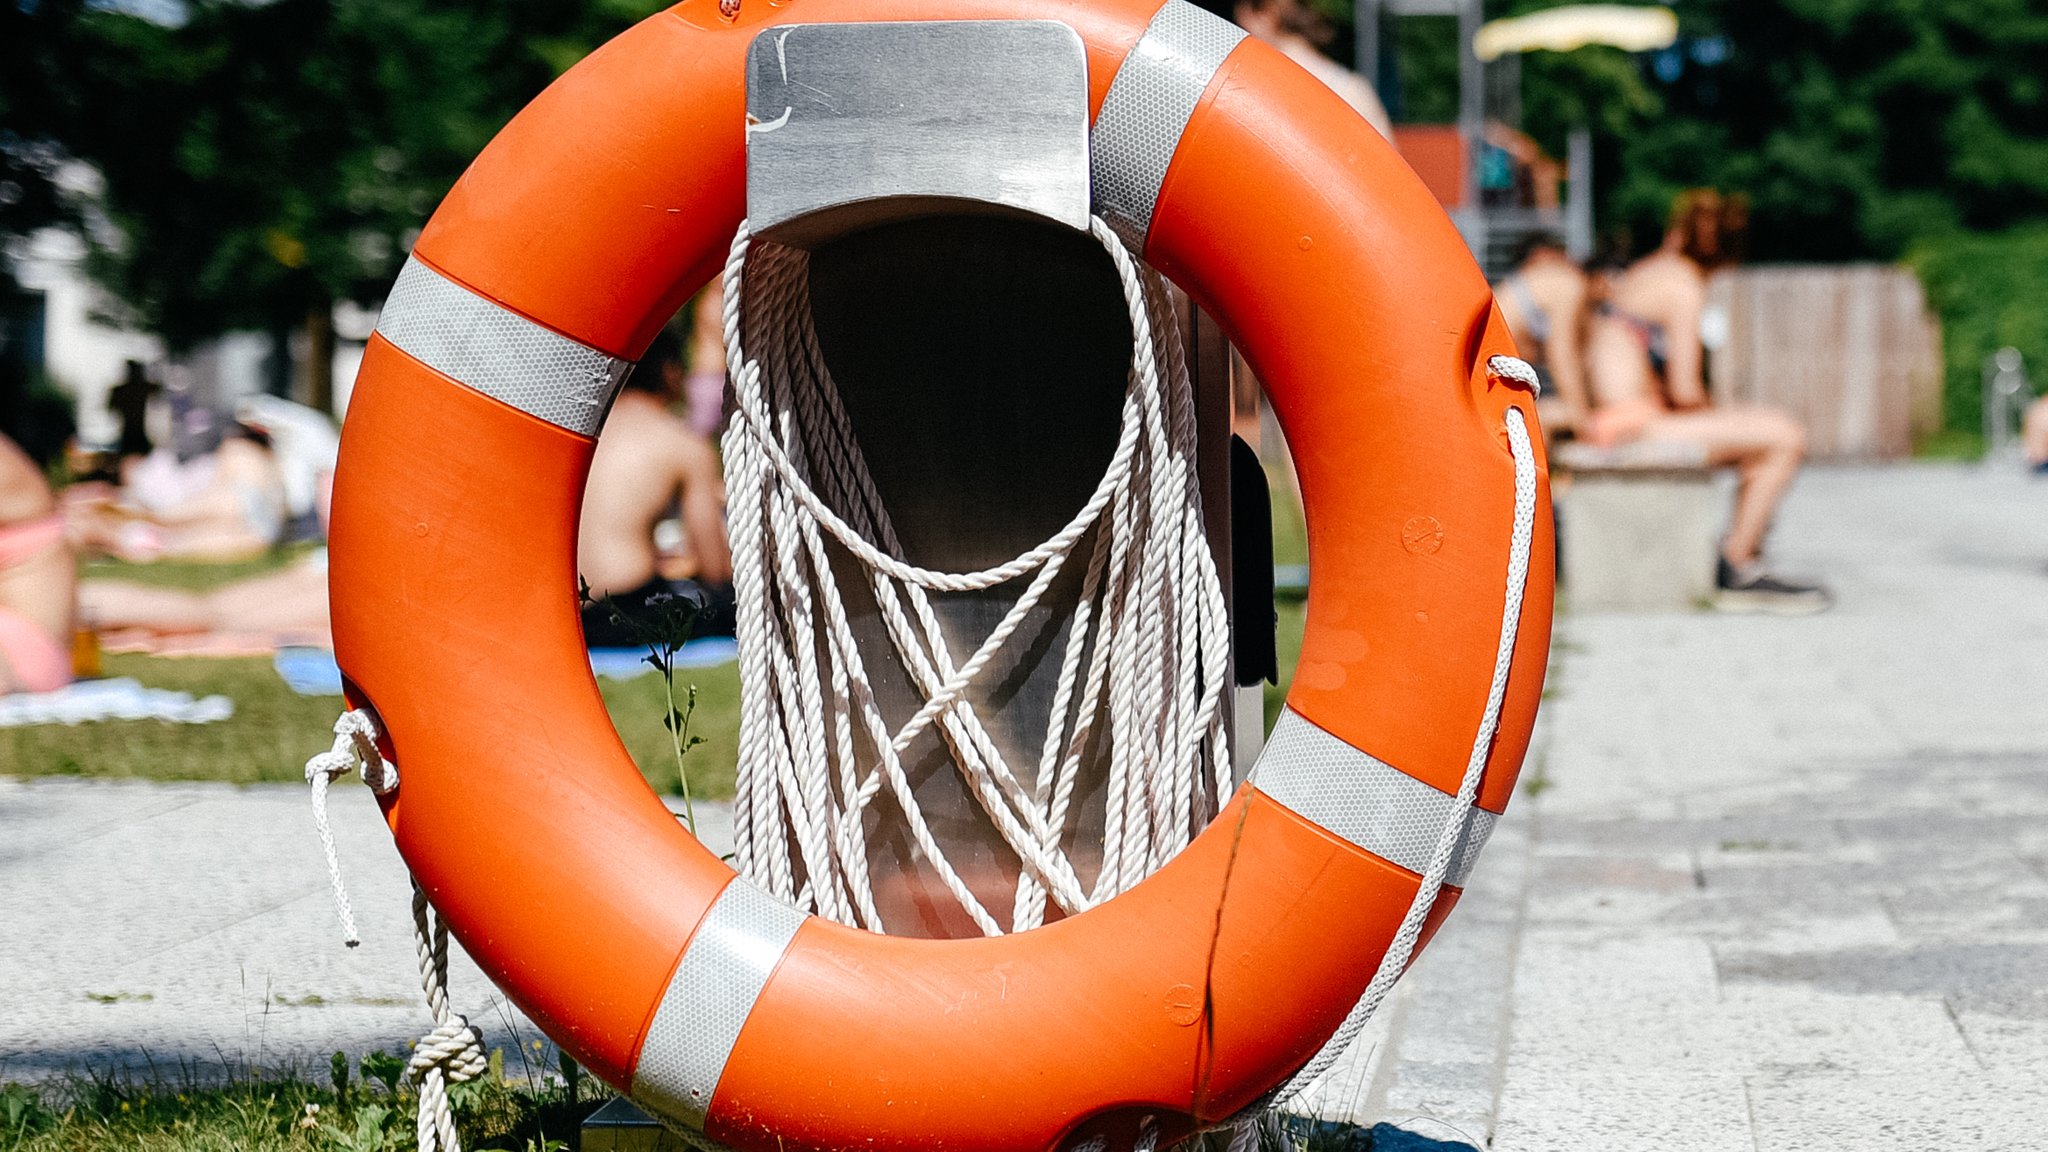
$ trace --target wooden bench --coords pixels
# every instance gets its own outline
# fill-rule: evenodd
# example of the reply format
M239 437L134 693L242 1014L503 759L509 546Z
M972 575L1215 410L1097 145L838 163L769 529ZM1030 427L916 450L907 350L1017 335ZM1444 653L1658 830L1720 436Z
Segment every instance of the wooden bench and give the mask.
M1628 612L1683 611L1702 607L1714 594L1719 543L1727 516L1727 500L1716 488L1700 447L1670 442L1632 444L1609 450L1570 441L1556 446L1551 457L1560 522L1559 545L1564 603L1572 612Z

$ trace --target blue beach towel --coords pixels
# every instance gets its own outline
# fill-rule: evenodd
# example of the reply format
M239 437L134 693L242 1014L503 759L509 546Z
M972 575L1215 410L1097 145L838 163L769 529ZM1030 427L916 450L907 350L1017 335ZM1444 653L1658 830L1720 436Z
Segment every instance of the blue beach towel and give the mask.
M312 647L285 647L276 654L274 666L282 680L296 693L307 696L334 696L342 693L341 675L330 650ZM595 675L615 680L629 680L655 671L648 662L646 649L593 649L589 654ZM677 653L675 663L677 668L705 668L731 663L737 659L737 643L730 637L710 637L691 641Z

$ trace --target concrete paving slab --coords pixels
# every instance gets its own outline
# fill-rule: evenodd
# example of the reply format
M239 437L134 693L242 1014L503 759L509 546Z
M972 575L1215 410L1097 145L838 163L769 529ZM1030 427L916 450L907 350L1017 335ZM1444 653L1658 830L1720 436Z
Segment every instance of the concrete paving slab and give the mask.
M1453 917L1361 1041L1318 1090L1310 1109L1333 1119L1384 1121L1501 1150L2048 1148L2048 791L2048 486L1963 467L1818 470L1802 479L1776 536L1787 567L1825 574L1841 594L1836 610L1801 621L1691 614L1567 617L1528 779ZM332 1051L399 1047L421 1030L404 874L366 794L338 792L335 821L366 941L355 953L341 947L301 789L0 779L0 1079L81 1066L320 1063ZM465 960L452 975L457 1002L500 1044L533 1035Z
M1396 994L1397 1011L1368 1061L1365 1121L1404 1119L1392 1102L1424 1101L1449 1078L1411 1057L1464 1028L1456 997L1508 1002L1507 1028L1497 1030L1491 1104L1471 1082L1457 1082L1460 1125L1474 1144L1503 1150L2048 1148L2048 941L2048 658L2048 485L1953 465L1816 471L1803 477L1775 536L1787 568L1825 575L1840 596L1834 611L1802 620L1705 615L1573 616L1560 620L1555 670L1530 771L1543 785L1520 796L1500 830L1516 829L1521 890L1511 939L1488 951L1459 946L1460 933L1488 930L1455 917ZM1463 1052L1459 1070L1485 1067L1481 1052ZM1474 875L1475 892L1494 882L1487 860ZM1505 993L1496 963L1515 957Z
M403 1049L428 1023L415 968L407 876L368 792L360 788L336 788L330 812L364 943L357 949L344 948L305 788L0 777L0 1036L0 1079L34 1079L65 1072L171 1072L325 1067L330 1053ZM541 1037L460 951L451 948L451 990L456 1006L509 1054ZM723 805L699 805L700 824L721 853L730 847L730 816Z

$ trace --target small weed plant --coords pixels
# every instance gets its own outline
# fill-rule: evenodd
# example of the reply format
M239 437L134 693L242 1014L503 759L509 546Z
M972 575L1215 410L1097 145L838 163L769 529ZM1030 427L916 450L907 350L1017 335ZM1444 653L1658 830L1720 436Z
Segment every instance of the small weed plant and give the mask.
M679 705L676 681L676 657L690 639L703 608L701 601L673 592L657 592L646 597L637 609L621 606L613 596L594 597L587 583L579 581L580 601L603 608L612 623L633 637L637 645L649 650L644 660L661 674L665 687L664 727L670 737L684 808L684 819L693 836L697 834L693 800L684 761L686 754L703 740L689 731L697 706L698 688L689 684Z

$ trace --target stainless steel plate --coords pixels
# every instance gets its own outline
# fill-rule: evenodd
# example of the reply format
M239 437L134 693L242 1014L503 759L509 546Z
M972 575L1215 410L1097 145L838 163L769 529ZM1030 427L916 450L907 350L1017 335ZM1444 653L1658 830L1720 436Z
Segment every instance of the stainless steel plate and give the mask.
M1077 32L1056 21L940 21L797 25L768 29L752 43L748 65L748 211L754 233L804 247L861 226L918 216L966 212L1024 213L1086 230L1090 211L1086 50Z

